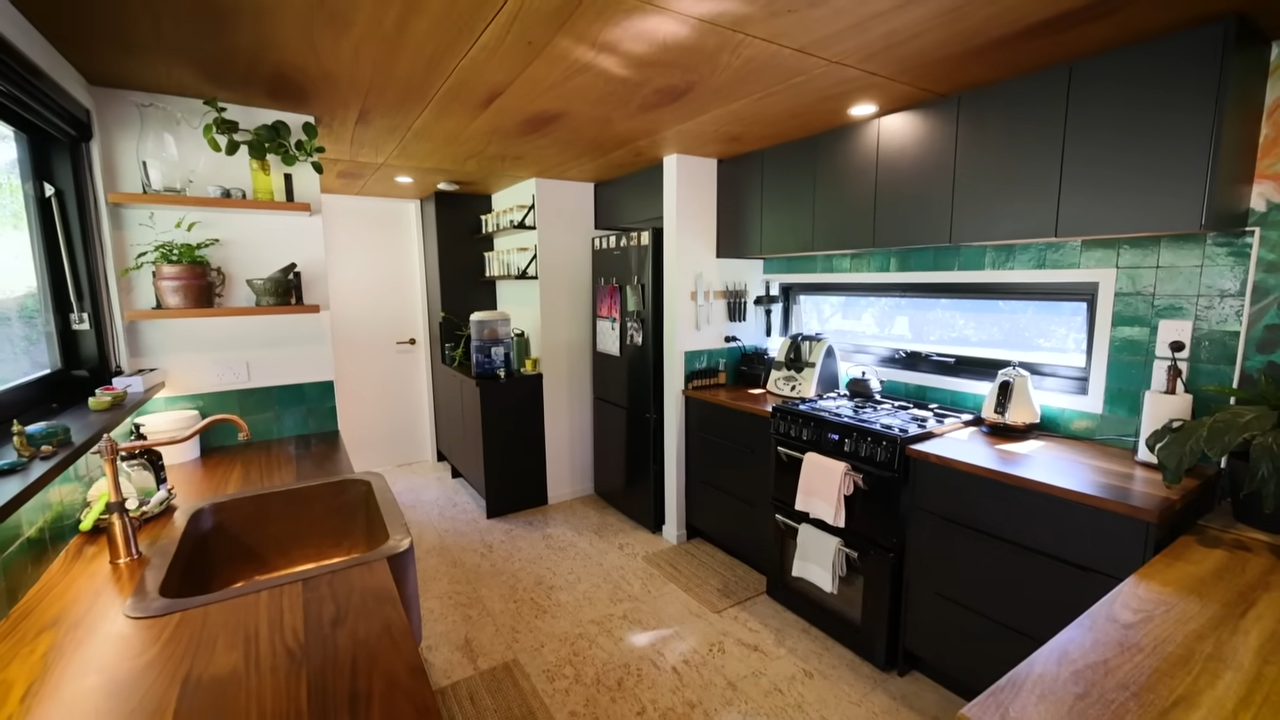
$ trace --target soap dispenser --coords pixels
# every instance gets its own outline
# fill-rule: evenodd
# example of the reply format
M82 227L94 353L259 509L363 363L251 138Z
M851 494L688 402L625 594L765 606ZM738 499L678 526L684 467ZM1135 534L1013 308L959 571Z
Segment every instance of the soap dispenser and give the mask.
M149 498L168 485L166 470L161 452L153 448L146 448L141 450L119 453L119 465L129 476L130 482L141 496ZM144 441L148 439L138 423L133 423L129 442Z

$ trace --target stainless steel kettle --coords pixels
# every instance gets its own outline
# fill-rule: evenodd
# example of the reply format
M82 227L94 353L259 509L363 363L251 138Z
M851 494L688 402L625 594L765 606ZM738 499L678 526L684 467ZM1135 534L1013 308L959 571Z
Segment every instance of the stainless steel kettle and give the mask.
M984 421L984 430L996 434L1026 434L1033 433L1041 418L1040 408L1034 394L1030 374L1012 362L1010 366L998 372L996 378L983 403L981 415Z

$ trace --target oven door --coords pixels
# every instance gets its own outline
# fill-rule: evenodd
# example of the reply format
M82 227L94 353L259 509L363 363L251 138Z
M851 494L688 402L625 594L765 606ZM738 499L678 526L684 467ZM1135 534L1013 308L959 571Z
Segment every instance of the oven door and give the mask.
M768 595L811 624L882 669L888 669L895 663L898 635L901 573L897 556L857 536L808 518L805 514L774 504L778 564L768 578ZM841 537L847 550L846 571L834 594L828 593L809 582L792 576L791 570L795 555L798 527L802 523L809 523L824 531Z
M847 531L870 539L891 550L898 550L904 541L902 529L903 523L899 510L904 483L902 477L866 466L842 456L831 456L849 464L852 469L863 474L863 486L855 489L845 500L846 527L834 531L843 537ZM794 509L804 454L813 450L774 437L772 498L775 503L789 509ZM803 512L799 517L808 518Z

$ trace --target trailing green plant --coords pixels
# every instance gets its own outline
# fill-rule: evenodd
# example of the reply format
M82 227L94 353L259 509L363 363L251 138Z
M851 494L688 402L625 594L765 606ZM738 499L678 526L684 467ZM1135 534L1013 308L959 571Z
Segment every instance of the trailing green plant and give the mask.
M442 319L451 321L458 325L460 329L456 330L456 335L460 336L455 348L449 355L452 359L449 366L454 367L464 364L470 365L469 345L470 335L470 324L462 322L444 312L441 312Z
M314 123L307 121L301 125L303 137L293 138L292 128L282 119L248 129L242 127L239 122L226 116L227 108L219 104L217 98L209 98L203 103L214 116L203 127L203 135L210 148L229 157L236 155L242 146L246 148L250 158L257 160L265 160L270 156L277 156L286 167L293 167L299 162L307 162L317 174L324 174L323 166L318 157L326 151L325 147L318 144L318 130Z
M189 241L192 231L200 225L200 221L187 222L187 215L181 216L171 228L161 228L157 226L154 213L149 213L148 222L138 224L154 233L154 241L138 246L148 248L134 255L133 264L121 271L122 276L140 270L147 265L176 264L190 264L211 265L210 260L204 251L218 244L220 240L216 238L208 238L194 242Z
M1166 486L1179 485L1185 472L1205 455L1217 463L1234 451L1248 451L1248 470L1243 492L1260 492L1266 512L1275 511L1280 494L1280 387L1263 373L1252 387L1239 389L1225 386L1211 386L1205 390L1234 399L1236 404L1223 406L1208 416L1191 420L1171 420L1145 439L1146 446L1156 457Z

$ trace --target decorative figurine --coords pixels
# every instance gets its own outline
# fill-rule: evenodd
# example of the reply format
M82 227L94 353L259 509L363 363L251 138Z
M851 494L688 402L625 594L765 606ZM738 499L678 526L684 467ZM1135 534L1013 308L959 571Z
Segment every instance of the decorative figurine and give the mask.
M19 457L28 460L38 455L38 451L29 444L27 440L25 428L15 419L12 425L13 445Z

